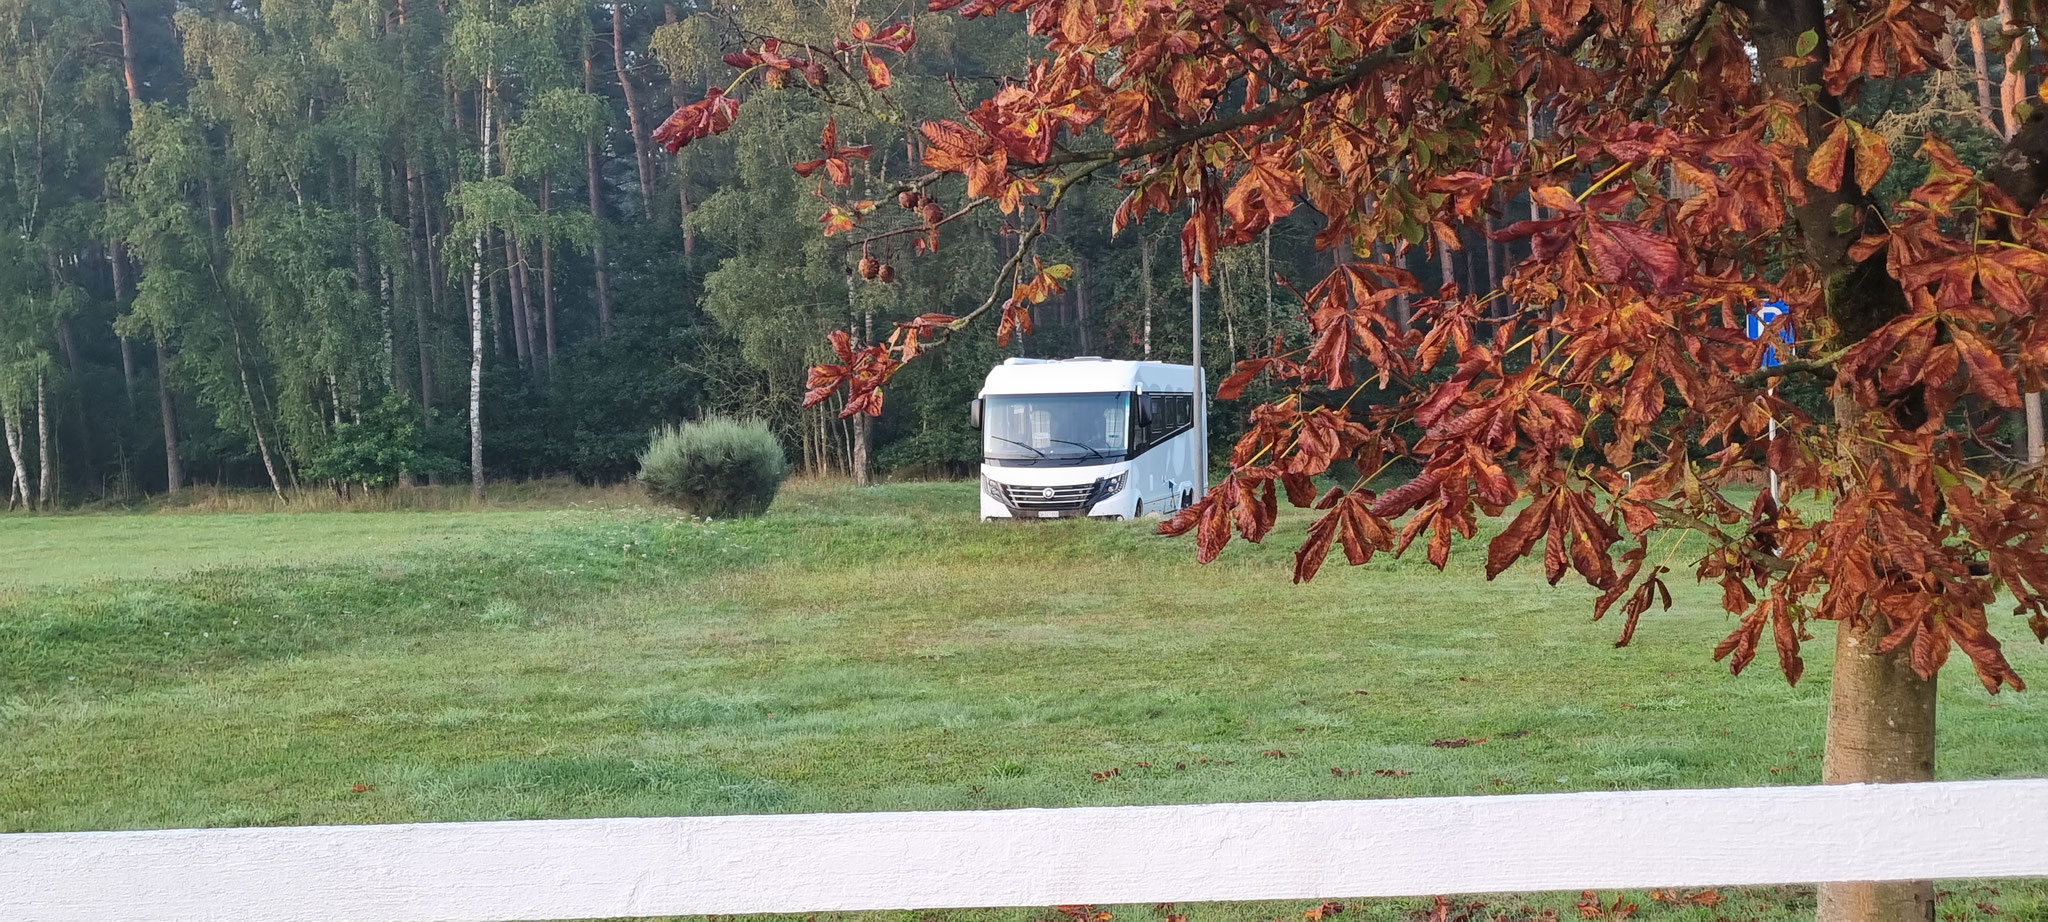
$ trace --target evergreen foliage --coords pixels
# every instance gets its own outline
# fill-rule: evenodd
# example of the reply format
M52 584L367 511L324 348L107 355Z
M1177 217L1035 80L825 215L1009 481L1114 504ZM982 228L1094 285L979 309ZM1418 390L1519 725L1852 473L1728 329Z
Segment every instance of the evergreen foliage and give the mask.
M362 414L361 420L337 425L331 438L306 467L310 477L372 488L388 487L408 477L455 473L462 467L446 448L447 438L435 439L433 431L422 421L420 408L410 399L400 394L389 394Z
M467 438L473 280L481 316L479 416L484 474L502 480L567 474L590 483L630 479L651 427L711 413L764 420L804 472L845 473L856 434L831 405L800 409L806 367L827 360L823 332L844 327L877 341L921 313L963 314L982 302L1025 217L978 212L944 227L944 258L911 260L816 233L830 197L844 191L894 207L888 181L927 154L921 121L955 117L1043 53L1013 16L915 15L916 50L891 64L894 118L750 84L736 90L743 113L731 132L669 156L647 138L672 107L729 84L721 58L757 34L830 45L850 21L875 15L848 0L731 4L635 3L615 5L564 0L288 0L217 4L151 0L0 0L0 376L0 416L18 448L0 451L0 491L68 504L198 483L286 490L322 481L334 445L400 396L416 409L422 430ZM1033 331L1005 346L961 336L897 381L888 414L871 424L872 457L898 475L964 474L976 458L964 407L989 367L1010 355L1187 361L1189 289L1179 273L1178 221L1157 218L1108 234L1121 192L1101 183L1078 187L1039 251L1077 268L1073 287L1033 307ZM1280 338L1290 350L1307 344L1299 305L1283 280L1317 277L1335 256L1314 246L1321 219L1295 216L1271 228L1271 248L1232 250L1206 292L1204 357L1211 382ZM1865 95L1858 115L1888 131L1901 176L1926 131L1949 137L1974 166L1997 148L1956 94L1972 80L1961 72ZM870 158L850 160L850 191L789 168L814 152L829 113L842 144L872 146ZM1488 284L1524 252L1519 243L1493 254L1474 236L1453 257L1465 285ZM1419 246L1398 257L1432 291L1443 279L1436 256ZM1211 446L1227 448L1248 404L1217 404ZM890 261L894 281L862 278L855 269L866 255ZM951 177L930 190L951 201L961 190ZM1521 200L1502 203L1504 220L1527 214ZM2002 80L2003 54L1992 54L1989 79Z
M714 417L707 420L657 428L640 459L639 479L656 501L711 518L753 517L767 511L789 470L781 445L763 422Z

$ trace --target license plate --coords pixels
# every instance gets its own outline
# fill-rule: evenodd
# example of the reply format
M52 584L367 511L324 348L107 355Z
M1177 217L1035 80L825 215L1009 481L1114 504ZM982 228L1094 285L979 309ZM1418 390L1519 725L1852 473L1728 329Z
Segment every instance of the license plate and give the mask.
M1046 518L1058 518L1061 514L1056 511L1040 511L1037 517Z

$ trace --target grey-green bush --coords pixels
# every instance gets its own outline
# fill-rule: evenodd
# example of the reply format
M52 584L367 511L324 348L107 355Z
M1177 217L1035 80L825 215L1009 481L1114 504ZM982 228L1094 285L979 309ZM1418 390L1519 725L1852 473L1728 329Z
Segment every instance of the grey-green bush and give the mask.
M640 456L639 478L653 500L703 517L726 518L760 515L767 510L789 470L780 444L764 423L714 417L697 423L661 427L653 432L649 446Z

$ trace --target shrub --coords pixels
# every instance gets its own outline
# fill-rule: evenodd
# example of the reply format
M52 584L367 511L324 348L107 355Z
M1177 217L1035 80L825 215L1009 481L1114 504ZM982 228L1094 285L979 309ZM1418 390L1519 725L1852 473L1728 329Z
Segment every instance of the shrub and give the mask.
M788 470L782 447L764 423L713 417L703 422L657 428L641 457L639 478L653 500L699 515L718 518L759 515L767 510Z
M304 470L311 478L361 484L366 488L391 486L405 476L453 473L461 466L450 454L436 445L438 431L423 424L421 407L410 398L399 394L387 394L382 400L363 412L358 421L341 423L335 429L331 440L316 454Z

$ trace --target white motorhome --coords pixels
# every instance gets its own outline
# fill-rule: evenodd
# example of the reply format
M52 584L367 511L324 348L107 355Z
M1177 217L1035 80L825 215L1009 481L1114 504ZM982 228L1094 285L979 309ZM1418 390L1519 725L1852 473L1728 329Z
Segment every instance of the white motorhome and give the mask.
M991 371L972 407L972 421L982 433L983 451L980 506L983 519L1088 517L1127 518L1173 512L1193 502L1197 494L1196 429L1204 420L1193 366L1082 357L1063 360L1011 358Z

